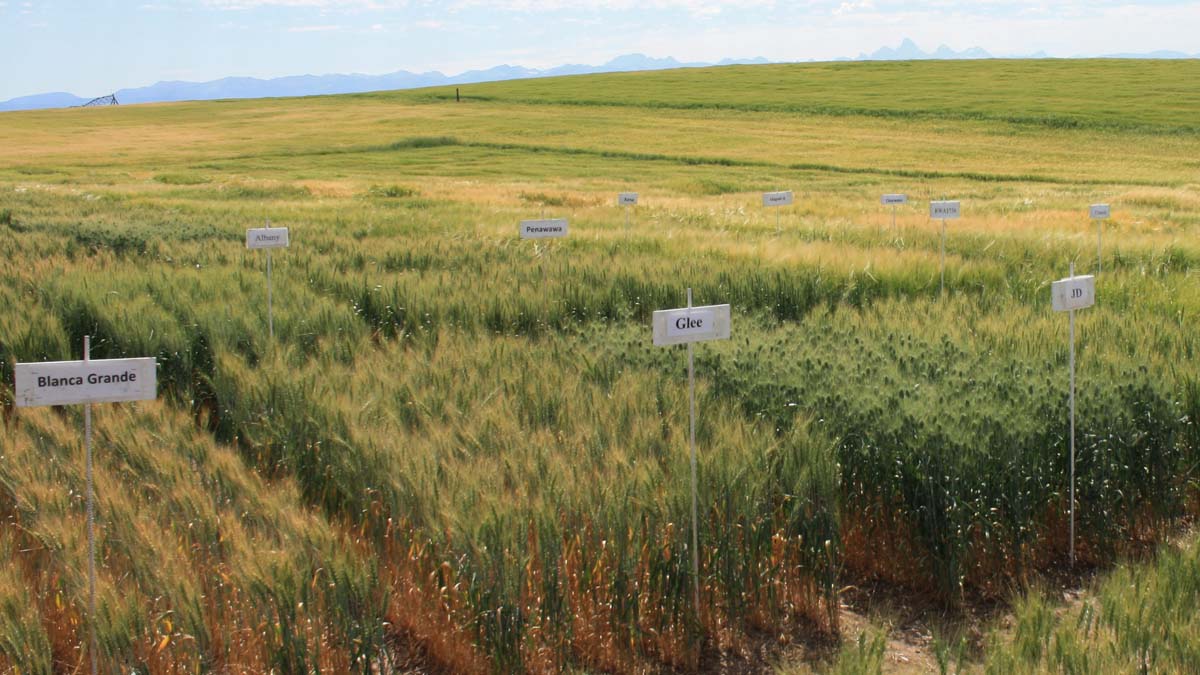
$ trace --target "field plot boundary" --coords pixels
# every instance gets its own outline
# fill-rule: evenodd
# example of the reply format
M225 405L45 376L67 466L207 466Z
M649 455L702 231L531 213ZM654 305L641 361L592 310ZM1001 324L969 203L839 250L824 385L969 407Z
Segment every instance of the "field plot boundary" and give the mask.
M1056 185L1087 185L1098 186L1121 185L1145 187L1173 187L1179 185L1157 181L1118 179L1075 179L1035 174L995 174L973 171L939 171L911 169L857 167L818 163L787 163L708 156L677 155L575 147L462 140L454 137L415 137L400 140L390 144L323 148L252 155L231 156L227 160L244 160L277 157L296 157L364 154L455 147L569 156L584 156L617 160L670 163L685 166L716 166L750 168L769 168L784 171L797 171L919 179L961 179L978 182L1001 183L1038 183Z
M1104 131L1169 136L1200 135L1200 126L1133 123L1084 120L1062 115L1029 116L928 110L910 110L807 105L801 106L778 104L720 103L675 103L663 101L646 102L610 101L594 99L561 100L492 96L475 94L462 97L464 101L545 106L633 108L690 111L722 111L787 114L841 118L854 117L900 120L979 122L1002 123L1025 127L1037 127L1067 131ZM454 99L440 94L427 94L429 103L443 103Z

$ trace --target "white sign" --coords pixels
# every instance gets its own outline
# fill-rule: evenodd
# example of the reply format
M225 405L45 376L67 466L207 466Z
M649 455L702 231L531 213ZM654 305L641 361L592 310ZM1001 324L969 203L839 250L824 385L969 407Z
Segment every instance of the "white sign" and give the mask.
M960 217L960 201L935 201L930 203L930 215L931 219L955 219Z
M154 357L121 359L27 363L15 363L15 399L18 407L152 400L156 398L156 366Z
M623 206L634 205L638 205L638 193L632 192L624 192L618 194L618 204Z
M691 312L679 315L667 321L666 328L668 337L684 337L699 334L706 334L711 332L714 324L715 316L711 310L705 309L701 310L693 308Z
M246 241L246 245L248 249L274 248L283 248L289 246L289 235L288 228L284 227L278 228L253 228L247 230Z
M542 220L533 220L521 221L520 228L520 238L525 239L555 238L568 236L568 221L565 219L544 219Z
M1052 283L1052 305L1054 311L1066 311L1086 308L1094 305L1095 298L1094 275L1086 275L1066 278Z
M907 203L907 196L903 194L884 194L881 199L881 203L884 205L898 205Z
M653 315L653 343L658 346L663 346L730 338L730 304L707 306L655 311Z
M782 191L780 192L768 192L763 194L763 205L767 207L785 206L793 204L793 191Z
M1110 218L1111 214L1110 206L1107 204L1097 204L1089 206L1089 214L1092 219L1106 219Z

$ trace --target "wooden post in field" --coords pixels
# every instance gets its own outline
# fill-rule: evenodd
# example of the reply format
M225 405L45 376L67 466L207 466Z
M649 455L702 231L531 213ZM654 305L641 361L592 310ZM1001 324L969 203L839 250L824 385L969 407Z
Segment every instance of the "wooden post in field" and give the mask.
M1055 311L1066 311L1069 315L1069 388L1069 448L1070 477L1069 500L1069 556L1071 567L1075 565L1075 376L1075 310L1093 306L1095 298L1094 276L1088 275L1076 277L1074 273L1074 262L1070 267L1070 277L1052 283L1052 306Z
M700 616L698 521L698 464L696 448L696 414L694 368L694 342L730 338L730 304L693 307L692 288L687 288L687 308L655 311L652 320L653 341L656 346L667 346L687 343L688 349L689 411L689 442L691 477L692 537L692 554L694 585L694 600L698 621Z
M84 336L82 361L73 361L14 364L14 393L16 407L50 406L84 404L84 425L88 559L88 621L90 645L89 652L92 675L96 675L98 646L95 625L96 621L95 506L95 497L93 473L92 403L152 400L156 398L156 364L154 358L112 359L94 361L90 359L90 336Z

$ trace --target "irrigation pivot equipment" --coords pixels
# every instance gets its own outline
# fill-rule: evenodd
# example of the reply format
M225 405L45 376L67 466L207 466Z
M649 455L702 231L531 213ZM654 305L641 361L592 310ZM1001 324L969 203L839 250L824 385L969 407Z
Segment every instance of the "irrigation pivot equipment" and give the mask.
M944 296L945 288L944 280L945 272L945 245L946 229L945 220L960 218L961 210L959 201L935 201L930 203L930 218L940 220L941 224L940 257L940 294Z
M695 445L696 427L696 417L693 343L721 339L730 339L730 308L729 304L697 307L692 306L692 288L687 288L687 308L654 311L652 321L653 341L656 346L667 346L687 343L688 350L689 408L689 442L691 473L692 533L694 591L697 615L700 610L699 577L697 480L697 457Z
M272 291L272 263L271 248L285 248L290 245L288 228L271 228L268 218L266 228L254 228L247 230L246 245L248 249L267 249L267 259L266 282L268 313L269 336L273 344L273 314Z
M95 498L94 494L91 403L151 400L156 398L156 363L154 358L107 359L94 361L90 359L90 336L84 336L83 359L79 361L16 363L14 369L14 392L16 407L54 406L84 404L87 531L89 563L88 572L89 591L88 610L91 670L93 675L97 673L97 651L95 595L96 576L94 522L95 516Z
M1052 306L1055 311L1066 311L1069 315L1069 369L1070 395L1069 400L1070 485L1069 508L1070 512L1069 543L1070 565L1074 567L1075 557L1075 310L1090 307L1095 303L1094 275L1075 276L1073 261L1070 270L1070 277L1052 283Z
M1100 273L1102 269L1102 238L1103 220L1111 218L1111 210L1109 204L1094 204L1089 207L1089 214L1090 218L1097 221L1097 273Z
M120 105L114 93L109 95L95 98L77 107L90 107L113 106Z

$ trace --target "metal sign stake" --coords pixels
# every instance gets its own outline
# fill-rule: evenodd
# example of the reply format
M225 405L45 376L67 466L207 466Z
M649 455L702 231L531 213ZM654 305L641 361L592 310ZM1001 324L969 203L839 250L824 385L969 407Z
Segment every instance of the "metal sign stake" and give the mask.
M1075 309L1069 310L1069 332L1070 348L1069 352L1070 384L1070 514L1069 537L1069 554L1071 567L1075 566ZM1070 265L1070 276L1074 278L1074 261Z
M784 206L791 206L794 202L794 193L790 191L773 192L763 193L763 206L777 209ZM778 237L782 233L780 212L776 210L776 234Z
M689 405L690 417L689 447L690 451L691 477L692 533L694 589L696 612L699 620L700 608L699 575L698 530L698 498L697 457L695 444L696 430L694 363L694 343L688 342ZM692 297L692 290L689 286L687 290L687 306L690 310L693 306Z
M694 342L730 339L730 304L693 307L692 288L687 288L688 303L686 308L655 311L653 317L653 341L656 346L669 346L686 343L688 347L689 417L689 442L691 477L692 537L692 557L694 597L698 621L700 617L700 591L698 526L698 478L696 440L696 403L694 365Z
M940 293L943 297L945 293L945 253L946 219L958 219L961 215L961 205L959 201L935 201L930 203L930 218L940 220L941 225L940 244Z
M941 219L941 230L940 253L940 294L944 296L945 292L944 275L945 277L945 219Z
M1097 221L1097 275L1102 271L1102 239L1103 221L1111 217L1111 207L1107 204L1093 204L1089 206L1089 214L1090 218Z
M273 314L272 249L287 247L291 243L288 228L270 228L270 218L266 218L266 228L247 230L247 249L266 248L266 294L268 309L268 323L270 344L274 344Z
M268 313L269 336L272 346L274 342L273 323L272 281L272 258L271 249L267 248L267 291ZM270 221L267 217L265 227L270 228Z
M892 193L882 195L881 200L882 205L891 205L891 217L892 235L896 237L897 231L897 207L901 204L907 204L907 195L903 194Z
M618 205L622 207L624 211L625 225L625 234L627 240L631 237L631 215L632 207L636 206L638 202L638 193L632 192L622 192L618 193L617 200Z
M89 654L92 675L98 671L98 642L96 630L96 562L95 517L96 508L92 428L92 403L152 400L156 398L156 364L154 358L129 358L90 360L91 338L84 335L82 360L32 363L14 363L13 390L16 407L83 405L84 421L86 516L88 558L88 580L87 621L90 643Z
M96 632L96 595L95 538L94 534L95 502L93 471L93 459L91 403L84 403L86 474L86 509L89 564L88 568L89 588L88 618L90 641L90 661L92 675L97 675L97 660L98 642ZM84 335L83 360L85 364L90 362L90 336Z
M1075 517L1076 495L1075 485L1076 463L1075 436L1076 397L1075 372L1076 368L1075 321L1075 311L1093 306L1095 302L1095 275L1075 276L1075 264L1071 262L1069 277L1052 283L1051 287L1052 305L1054 311L1067 312L1069 317L1069 509L1069 557L1071 567L1075 566Z
M272 287L272 254L270 249L267 249L267 293L268 311L269 337L273 344L274 337L273 326L273 310Z

